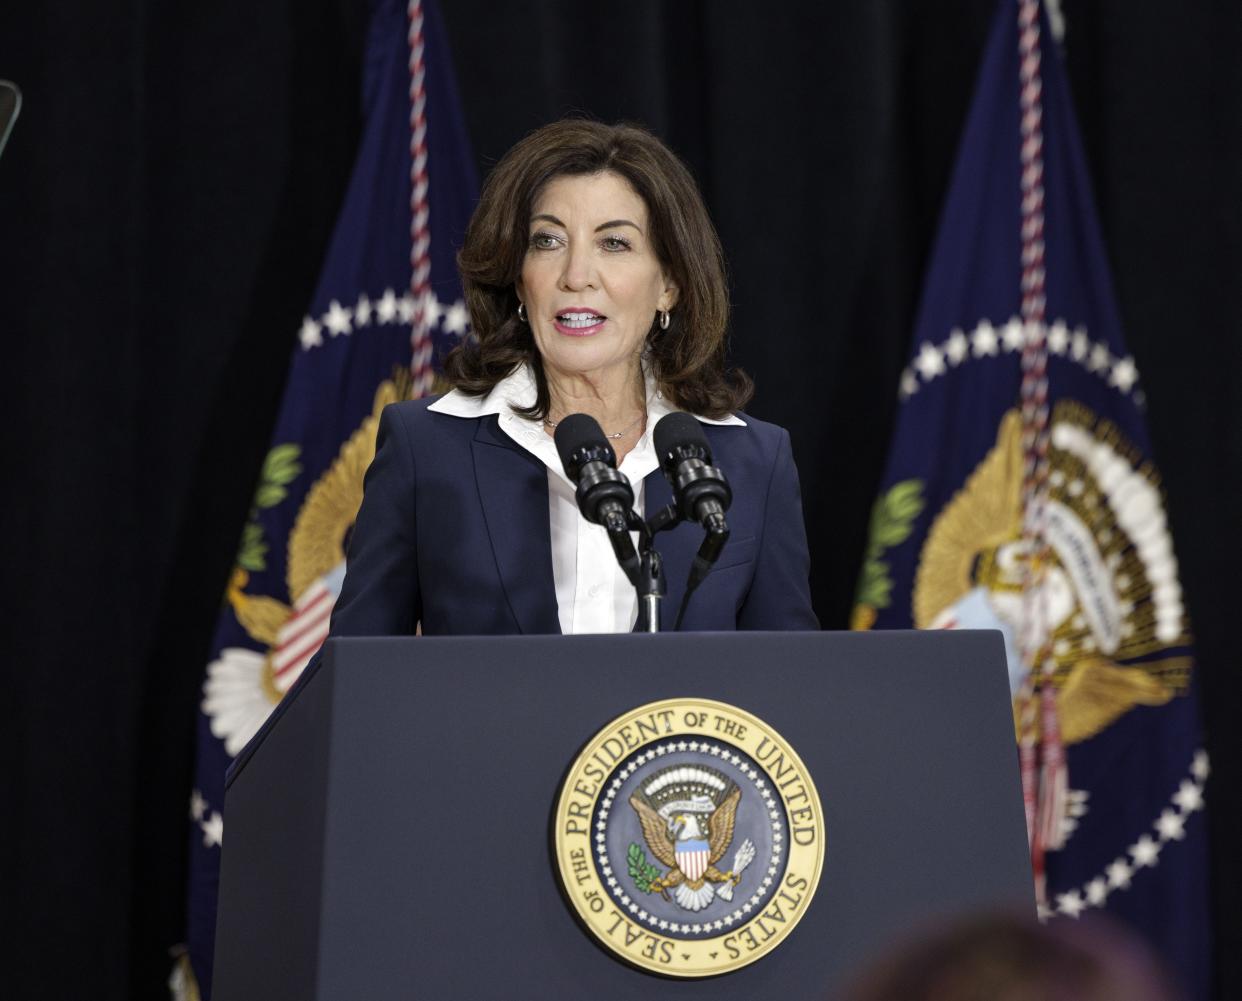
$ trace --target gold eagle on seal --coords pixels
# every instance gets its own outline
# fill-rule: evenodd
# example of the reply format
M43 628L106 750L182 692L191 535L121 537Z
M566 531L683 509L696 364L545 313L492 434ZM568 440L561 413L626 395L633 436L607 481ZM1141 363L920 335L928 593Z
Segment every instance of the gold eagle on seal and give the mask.
M663 876L651 880L646 891L668 897L671 889L679 906L697 912L710 904L716 895L731 901L733 888L740 880L742 871L754 857L754 845L747 839L736 855L733 868L723 873L716 867L732 843L741 790L729 779L713 769L691 766L674 766L660 772L631 795L629 802L638 816L646 844L656 859L669 869Z

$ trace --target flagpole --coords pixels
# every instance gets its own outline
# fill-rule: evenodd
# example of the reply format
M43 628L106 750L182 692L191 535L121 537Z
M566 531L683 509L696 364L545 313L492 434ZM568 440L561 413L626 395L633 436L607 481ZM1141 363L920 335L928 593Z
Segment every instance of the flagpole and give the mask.
M410 89L411 218L410 289L414 307L411 331L411 348L412 399L431 393L434 381L432 341L427 307L429 302L431 262L428 196L429 184L427 149L423 13L421 0L408 0L408 34Z
M1023 613L1019 641L1020 653L1027 672L1020 694L1020 757L1026 818L1038 903L1047 906L1045 852L1061 845L1061 820L1068 785L1053 682L1055 662L1051 654L1048 623L1046 583L1049 553L1046 531L1049 459L1048 351L1046 321L1040 0L1018 0L1020 100L1021 256L1021 309L1025 335L1021 355L1020 413L1024 469L1022 488L1023 538L1027 558L1023 565Z

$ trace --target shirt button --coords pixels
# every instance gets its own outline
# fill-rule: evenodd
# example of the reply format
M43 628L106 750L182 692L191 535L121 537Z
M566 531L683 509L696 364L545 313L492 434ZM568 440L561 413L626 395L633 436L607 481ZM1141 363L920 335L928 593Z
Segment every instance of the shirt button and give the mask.
M589 587L587 591L588 598L597 598L601 589L599 584L594 584Z

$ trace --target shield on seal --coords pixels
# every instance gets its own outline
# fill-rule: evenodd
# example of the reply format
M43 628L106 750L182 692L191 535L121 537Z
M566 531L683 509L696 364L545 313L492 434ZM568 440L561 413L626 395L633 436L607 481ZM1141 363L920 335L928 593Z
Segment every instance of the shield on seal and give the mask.
M701 879L708 865L709 859L709 844L706 840L694 839L689 839L682 841L678 841L675 846L675 855L678 866L685 875L689 881L693 881Z

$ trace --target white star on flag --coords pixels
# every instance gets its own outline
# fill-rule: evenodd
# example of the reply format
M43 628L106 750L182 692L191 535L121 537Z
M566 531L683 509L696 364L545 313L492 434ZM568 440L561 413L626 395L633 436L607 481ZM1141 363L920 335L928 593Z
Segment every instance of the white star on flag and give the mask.
M351 313L343 308L338 301L334 300L330 303L328 312L323 318L324 325L328 328L330 334L334 337L343 334L349 334L352 329L352 320Z
M1173 798L1174 803L1185 813L1189 813L1201 808L1203 804L1203 796L1200 788L1188 780L1184 780L1179 787L1178 791Z
M469 315L463 301L459 300L446 310L443 326L444 332L460 335L465 333L469 320Z
M1003 348L1007 351L1017 351L1021 349L1026 339L1026 334L1022 322L1015 316L1004 327L1002 333Z
M969 349L967 338L960 329L954 329L944 345L944 354L951 365L956 366L966 357Z
M1129 886L1133 872L1132 867L1122 859L1117 859L1106 870L1108 881L1110 887L1123 889Z
M1205 781L1208 777L1210 771L1208 755L1204 751L1200 750L1195 754L1191 768L1192 775L1201 782Z
M1160 852L1160 845L1148 835L1144 834L1135 844L1128 849L1129 853L1133 858L1136 865L1142 867L1151 867L1155 865Z
M1185 835L1184 825L1185 821L1181 814L1171 810L1164 810L1156 823L1156 828L1162 840L1181 840Z
M414 301L412 295L407 293L401 297L398 303L398 313L400 320L403 324L411 324L414 314Z
M1111 361L1111 357L1105 344L1096 344L1091 351L1088 366L1093 370L1099 372L1109 367Z
M936 376L944 373L945 369L943 357L940 351L934 345L925 342L922 346L914 364L924 379L929 381Z
M440 319L443 310L441 305L433 292L429 289L424 295L422 299L423 317L423 323L428 328L434 327Z
M1106 899L1108 894L1108 887L1106 881L1102 878L1098 877L1086 885L1087 897L1089 903L1095 906L1102 906Z
M213 811L207 820L202 821L201 825L204 847L210 847L222 845L223 821L221 814Z
M1133 358L1128 357L1117 360L1113 367L1112 373L1109 382L1123 392L1128 392L1138 380L1138 373Z
M1049 330L1047 341L1049 351L1058 355L1064 355L1069 343L1069 333L1063 321L1057 320Z
M306 316L300 329L299 334L301 346L305 350L322 345L321 327L311 317Z
M982 321L971 335L973 353L975 357L996 356L998 341L993 327L986 321Z
M1077 890L1075 890L1057 896L1057 910L1061 913L1073 917L1078 917L1086 907Z
M904 369L901 375L900 384L900 394L903 399L912 395L918 390L918 383L915 375L910 369Z
M396 319L397 313L397 300L393 290L390 288L385 290L384 294L376 307L377 318L380 323L387 324L391 324Z
M356 325L365 326L369 325L371 317L372 307L369 299L365 293L361 293L355 306L354 313Z

